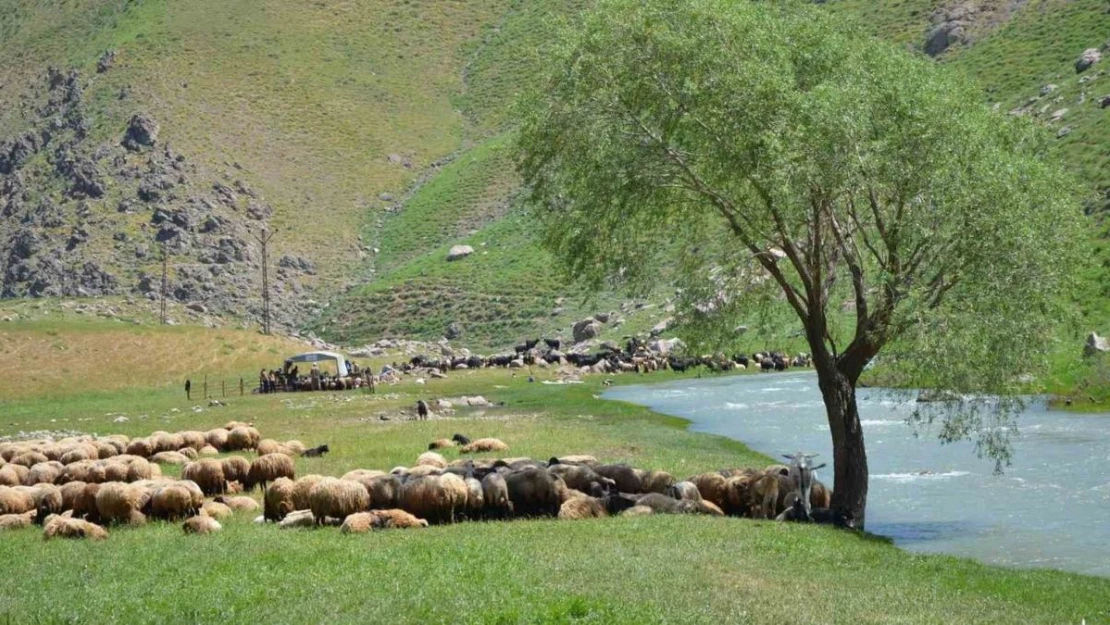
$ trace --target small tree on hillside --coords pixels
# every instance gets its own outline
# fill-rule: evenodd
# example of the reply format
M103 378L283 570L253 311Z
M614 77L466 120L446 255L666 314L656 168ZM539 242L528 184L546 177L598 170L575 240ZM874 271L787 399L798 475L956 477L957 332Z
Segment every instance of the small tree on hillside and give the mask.
M544 224L545 243L573 275L599 286L611 280L657 280L652 260L678 251L686 329L730 329L750 310L752 297L771 286L802 323L826 406L834 450L835 507L850 511L863 524L868 484L868 467L856 398L857 380L879 351L905 382L967 393L1016 394L1022 378L1043 366L1072 259L1080 212L1069 181L1048 155L1042 134L1026 124L994 114L981 103L981 93L936 65L873 40L819 10L786 3L721 0L602 0L553 53L550 76L540 91L525 99L518 143L520 169ZM1011 403L1003 401L984 407L967 403L943 417L942 439L976 439L981 454L1008 462ZM840 313L845 298L854 312Z

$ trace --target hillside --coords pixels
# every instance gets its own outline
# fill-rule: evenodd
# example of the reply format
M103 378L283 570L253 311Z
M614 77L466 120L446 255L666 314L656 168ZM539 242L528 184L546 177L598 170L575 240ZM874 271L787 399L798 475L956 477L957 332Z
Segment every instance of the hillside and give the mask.
M105 294L153 296L160 283L160 238L168 241L172 298L236 317L258 319L261 251L253 236L264 227L278 230L269 254L280 321L352 344L399 336L432 339L449 333L478 346L500 347L534 335L569 336L571 323L595 312L626 311L624 323L606 326L605 338L649 328L665 317L669 289L664 278L644 310L613 294L584 293L562 282L549 256L536 245L534 224L518 201L510 145L512 101L535 80L558 25L587 3L575 0L388 1L384 0L248 3L76 0L61 11L43 0L0 0L0 104L0 189L3 297ZM1110 179L1104 60L1079 73L1075 62L1085 50L1105 45L1106 0L910 0L894 3L829 0L822 7L859 19L878 36L930 55L977 79L1000 112L1038 117L1058 135L1072 168L1090 184L1094 265L1080 299L1086 315L1081 330L1110 329L1105 213ZM155 140L121 145L136 114L140 136L150 123L158 126ZM446 262L447 250L463 243L476 251L460 261Z

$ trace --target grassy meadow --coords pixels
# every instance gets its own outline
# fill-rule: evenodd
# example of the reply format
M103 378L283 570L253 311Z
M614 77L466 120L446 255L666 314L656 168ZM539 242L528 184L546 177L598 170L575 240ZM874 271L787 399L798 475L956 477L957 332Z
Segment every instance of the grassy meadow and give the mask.
M11 563L12 575L0 591L0 620L36 623L85 622L167 623L216 621L450 623L1081 623L1110 623L1110 580L1042 570L1010 570L952 557L911 555L881 539L823 528L727 518L657 516L579 521L525 521L474 523L348 536L334 528L286 530L252 524L252 513L227 521L223 532L205 537L183 535L178 523L153 522L141 528L112 528L107 542L44 541L35 528L7 532L0 541L0 560ZM508 455L544 458L559 454L583 453L685 476L722 467L768 464L771 460L730 439L686 431L686 422L628 404L599 400L603 377L595 376L578 385L546 385L503 370L459 372L421 386L409 377L372 395L364 392L279 394L228 398L222 408L187 400L177 384L137 375L124 387L103 388L101 375L117 377L117 370L91 369L86 377L98 387L57 394L45 387L0 401L0 436L42 429L139 436L158 430L208 429L232 420L252 421L265 437L332 446L327 457L297 459L297 474L339 475L353 469L411 465L431 440L461 432L473 437L496 436L510 444ZM452 399L477 394L503 406L459 408L426 421L411 421L415 399ZM221 358L212 375L247 375L259 363ZM227 341L226 330L170 329L163 332L171 338L180 331ZM676 374L617 377L618 383L665 380ZM47 351L46 371L55 371L64 358ZM77 328L60 328L57 340L76 341ZM260 347L253 358L274 361L268 347Z

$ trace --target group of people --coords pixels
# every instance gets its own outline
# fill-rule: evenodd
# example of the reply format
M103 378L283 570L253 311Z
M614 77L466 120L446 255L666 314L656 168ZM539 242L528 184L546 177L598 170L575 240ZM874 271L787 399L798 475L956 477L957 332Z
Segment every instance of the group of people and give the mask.
M375 380L372 368L362 367L355 363L345 361L348 374L345 378L320 369L318 363L313 363L307 374L301 374L298 366L287 363L284 370L261 370L259 376L259 393L270 393L287 391L326 390L336 390L355 389L365 387L374 388Z

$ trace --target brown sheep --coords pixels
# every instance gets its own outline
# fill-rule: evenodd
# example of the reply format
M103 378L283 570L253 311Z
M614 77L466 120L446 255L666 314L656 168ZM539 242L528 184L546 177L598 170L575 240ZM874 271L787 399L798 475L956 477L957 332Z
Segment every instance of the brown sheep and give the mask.
M295 469L293 459L283 454L269 454L258 458L251 462L248 474L241 482L245 490L249 492L256 486L261 486L264 490L267 483L281 477L295 479Z
M522 517L557 516L562 500L559 491L566 486L561 479L551 475L546 469L527 468L509 473L505 477L509 499L512 503L515 514Z
M359 480L368 491L371 499L371 506L388 509L398 506L403 482L397 476L389 475L380 475L367 479Z
M695 484L689 481L682 481L674 484L667 490L666 494L676 499L683 500L702 500L702 497Z
M277 526L282 529L312 527L316 524L313 516L311 510L303 510L289 513L288 515L281 519Z
M575 496L566 500L561 506L557 515L559 519L566 520L577 520L589 518L599 518L608 516L605 507L599 499L587 496Z
M222 525L215 519L211 517L198 515L188 518L183 525L183 529L186 534L193 534L204 535L217 532L222 529Z
M456 446L456 442L452 440L448 439L444 439L440 438L442 439L437 439L429 443L428 450L440 449L454 447Z
M734 516L747 516L750 512L751 491L753 482L758 477L747 475L740 475L735 477L728 478L726 482L725 505L720 507L728 514Z
M34 499L30 492L23 490L23 487L0 487L0 514L22 514L35 509L35 504Z
M307 448L303 442L294 439L286 441L283 445L290 451L292 456L297 457L303 456Z
M277 453L283 454L289 456L295 456L291 449L272 439L264 439L257 444L256 449L259 456Z
M241 484L245 483L249 473L251 463L246 458L239 456L232 456L222 460L224 479L229 482L238 482Z
M176 451L185 446L183 438L179 435L171 434L167 432L160 431L152 434L149 438L152 446L155 453L170 451Z
M482 485L480 481L472 477L463 478L468 491L467 498L463 510L465 517L472 520L480 518L484 509L484 495Z
M689 479L697 488L702 498L713 503L719 507L725 507L727 498L727 479L718 473L705 473L694 476Z
M641 479L634 469L625 464L610 464L608 465L599 465L593 468L600 476L613 480L616 484L617 488L620 492L631 493L638 493L643 492L643 484Z
M127 454L144 458L148 458L155 453L154 445L147 439L133 439L128 445L126 449Z
M292 495L292 499L294 510L300 510L309 509L309 505L310 501L309 496L313 487L325 478L321 475L312 474L300 478L295 481Z
M156 517L167 520L174 520L191 516L196 514L197 510L194 504L192 495L185 487L174 484L161 487L155 491L151 499L151 514Z
M416 466L430 466L439 469L443 469L447 467L447 460L441 455L432 451L426 451L418 456L416 463Z
M322 525L328 517L335 519L343 519L352 514L369 510L370 500L368 492L360 483L329 477L323 479L312 487L309 496L309 508L312 512L317 525Z
M195 451L199 451L208 444L205 433L198 431L187 431L179 433L183 443L182 448L189 448Z
M30 486L42 483L51 484L55 483L60 476L63 468L57 462L47 462L37 464L30 468L27 475L23 479L23 485Z
M61 464L66 465L71 464L75 462L87 460L94 460L99 458L98 453L90 454L88 449L82 447L78 447L70 450L63 454L58 459Z
M232 508L225 504L217 501L205 502L200 510L200 514L219 520L228 518L233 516L234 512Z
M779 484L779 473L774 472L762 474L750 482L749 497L749 504L750 512L753 518L773 519L777 514L776 509L780 493Z
M810 498L811 508L831 508L832 491L819 481L814 480L810 492Z
M226 449L229 433L229 431L225 429L214 429L205 433L205 437L207 444L216 450L221 451Z
M246 511L251 512L258 510L261 506L252 498L243 496L235 497L228 497L218 496L214 501L225 505L234 512Z
M199 458L199 454L196 450L191 447L183 447L178 453L185 457L188 461L194 461Z
M227 489L227 482L224 472L224 465L221 461L214 459L205 459L186 465L182 471L182 478L195 482L206 495L212 496L225 493Z
M40 452L32 451L28 451L13 458L10 462L10 464L23 466L29 469L36 464L48 462L49 458Z
M164 451L154 454L149 461L160 464L184 465L189 462L189 459L181 453L176 451Z
M95 497L96 505L101 519L107 522L130 524L139 520L136 515L143 506L145 493L142 489L131 484L116 482L110 482L101 485Z
M558 458L560 464L595 465L599 464L597 458L591 455L566 455Z
M446 474L439 476L427 476L410 479L403 484L398 507L416 516L427 520L431 523L455 523L455 513L465 506L469 493L465 481L456 474Z
M62 510L71 510L75 517L82 517L95 522L99 521L100 517L96 504L96 495L100 487L100 484L87 484L83 482L70 482L60 487L63 501Z
M0 515L0 532L7 530L12 530L25 528L31 525L34 521L37 515L36 511L32 510L21 514L10 514Z
M257 431L252 428L246 427L237 427L229 431L224 450L227 451L252 450L257 448L260 438L256 438Z
M94 468L98 464L103 467L103 479L99 479L99 471L95 472L98 480L102 482L113 481L128 481L129 467L129 463L122 461L116 461L114 459L101 463L94 463ZM93 476L94 471L90 470L88 475Z
M508 450L509 446L500 440L495 438L484 438L475 440L461 448L461 453L499 452Z
M29 469L20 465L8 464L0 468L0 486L14 486L22 484L24 476L29 473ZM21 473L19 469L23 469L27 473Z
M109 532L104 528L87 521L58 515L53 515L44 522L44 529L43 536L45 541L55 538L62 538L100 540L108 539Z
M674 477L670 473L663 471L650 471L641 476L642 485L640 491L649 493L652 492L661 494L666 493L667 489L675 483Z
M36 485L31 495L40 518L45 519L48 515L60 513L64 510L64 499L59 487L52 484L44 484Z
M270 521L279 522L295 510L292 498L295 484L292 479L280 478L270 484L264 494L264 518Z
M340 528L341 533L368 533L373 529L381 527L382 519L379 517L368 512L362 512L349 515L345 518Z
M584 492L590 492L593 484L607 484L615 486L613 481L603 477L588 466L557 463L550 466L550 473L561 478L569 488Z
M427 521L417 517L401 509L374 509L369 512L382 519L382 529L388 529L426 528L429 525Z
M213 457L219 455L219 450L214 447L210 445L206 445L198 451L198 457Z
M621 516L649 516L655 514L654 510L648 506L636 505L621 512Z
M493 472L488 474L482 479L483 495L486 516L492 518L507 518L513 515L513 505L509 498L506 481L500 473Z
M156 464L152 464L143 458L136 458L128 463L127 479L132 482L147 479L161 475L161 471Z
M223 430L224 429L228 431L233 430L237 428L248 428L253 427L253 423L248 423L237 421L230 421L223 426Z
M97 450L97 454L96 458L101 460L117 456L123 451L108 441L97 441L95 444Z

